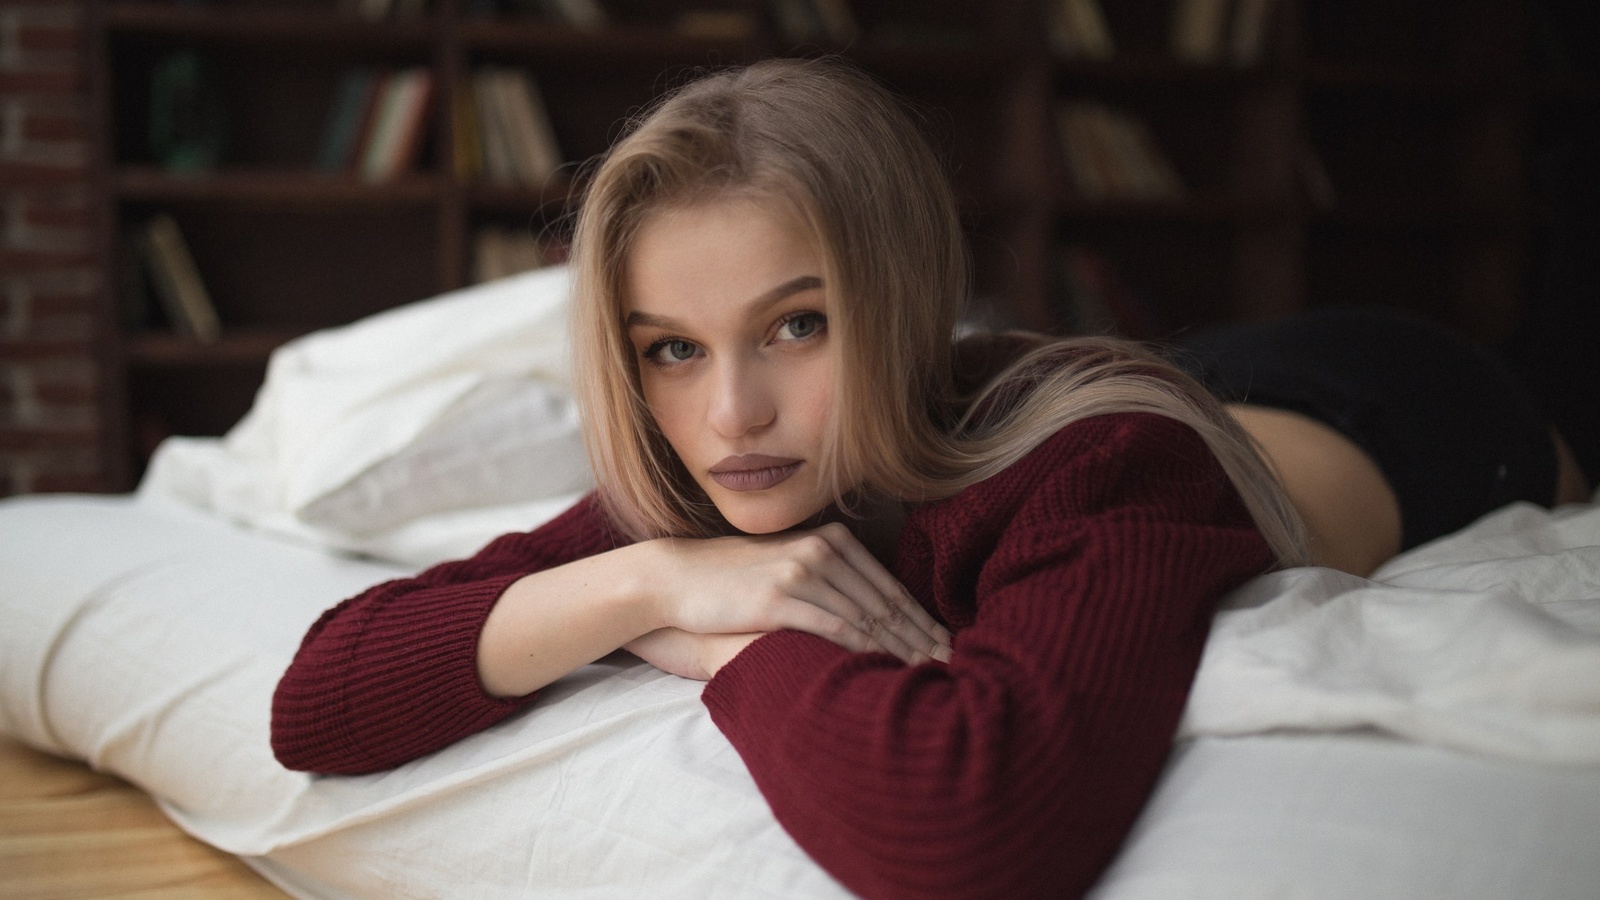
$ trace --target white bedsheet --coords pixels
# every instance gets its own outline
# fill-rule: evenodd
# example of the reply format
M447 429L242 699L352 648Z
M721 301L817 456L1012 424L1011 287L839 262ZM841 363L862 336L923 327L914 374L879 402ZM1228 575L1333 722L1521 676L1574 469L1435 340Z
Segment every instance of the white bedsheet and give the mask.
M0 502L0 730L51 751L87 759L150 790L183 828L245 859L291 892L306 897L830 897L844 892L784 834L699 701L700 685L662 674L620 655L579 671L530 711L395 772L357 778L314 778L278 768L267 746L269 694L305 628L325 606L406 568L347 558L231 526L214 516L128 497L37 497ZM1599 505L1557 512L1508 508L1461 535L1403 556L1369 584L1308 571L1264 578L1242 589L1219 620L1185 728L1168 771L1123 852L1096 890L1096 898L1571 898L1600 896L1600 765L1528 761L1551 756L1550 722L1591 725L1593 621ZM1465 753L1471 731L1524 735ZM1436 607L1452 632L1433 636L1433 617L1405 618ZM1492 630L1526 631L1508 642L1473 625L1484 615ZM1425 652L1441 672L1392 658ZM1577 662L1562 670L1545 664L1568 655Z
M1539 762L1600 764L1600 507L1590 504L1550 511L1521 503L1489 515L1464 532L1438 540L1386 565L1369 581L1328 569L1294 569L1262 577L1232 595L1216 617L1179 736L1256 734L1281 730L1335 731L1368 727L1425 743Z

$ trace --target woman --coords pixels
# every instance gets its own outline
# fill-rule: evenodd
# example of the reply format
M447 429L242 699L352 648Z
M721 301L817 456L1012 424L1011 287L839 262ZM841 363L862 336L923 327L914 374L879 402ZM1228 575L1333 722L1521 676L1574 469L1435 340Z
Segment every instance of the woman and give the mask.
M703 698L787 830L831 874L863 896L1071 896L1085 890L1114 853L1161 770L1219 596L1257 573L1306 560L1299 516L1236 420L1190 378L1131 344L1004 337L950 342L968 281L956 210L935 157L891 97L860 74L828 64L779 60L698 80L661 104L615 147L593 176L574 239L577 380L598 492L539 530L499 538L474 557L376 587L327 612L312 628L273 700L273 747L286 766L324 772L370 772L403 763L494 724L560 676L622 647L668 672L709 681ZM1325 450L1326 433L1290 434Z

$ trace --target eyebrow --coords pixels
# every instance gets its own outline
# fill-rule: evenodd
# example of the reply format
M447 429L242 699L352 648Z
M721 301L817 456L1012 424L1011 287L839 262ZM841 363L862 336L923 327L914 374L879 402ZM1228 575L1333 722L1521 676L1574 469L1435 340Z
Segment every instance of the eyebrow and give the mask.
M751 315L758 315L770 307L795 294L814 289L820 289L823 285L822 279L814 275L806 275L794 278L760 295L752 301L750 311ZM656 327L670 330L677 325L673 319L635 311L628 315L624 325L628 328L639 327Z

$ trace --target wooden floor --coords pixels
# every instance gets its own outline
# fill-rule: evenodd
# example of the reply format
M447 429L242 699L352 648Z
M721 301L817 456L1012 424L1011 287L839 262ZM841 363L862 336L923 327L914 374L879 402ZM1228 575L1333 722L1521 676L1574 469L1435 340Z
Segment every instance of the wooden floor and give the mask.
M286 896L235 858L185 835L165 817L145 793L114 777L90 771L86 766L44 755L0 735L0 898L39 900L62 898L134 898L184 900L251 898L282 898Z

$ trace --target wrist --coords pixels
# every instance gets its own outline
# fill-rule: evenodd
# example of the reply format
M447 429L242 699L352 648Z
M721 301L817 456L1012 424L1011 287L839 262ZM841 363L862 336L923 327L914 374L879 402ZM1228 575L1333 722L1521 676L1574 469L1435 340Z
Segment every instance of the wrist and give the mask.
M637 638L671 624L665 606L665 595L661 589L665 568L669 563L667 544L672 539L658 538L632 544L616 552L625 557L625 564L612 571L623 586L623 594L626 598L625 614Z
M718 635L708 648L704 665L708 678L713 677L747 647L756 640L766 635L758 633Z

